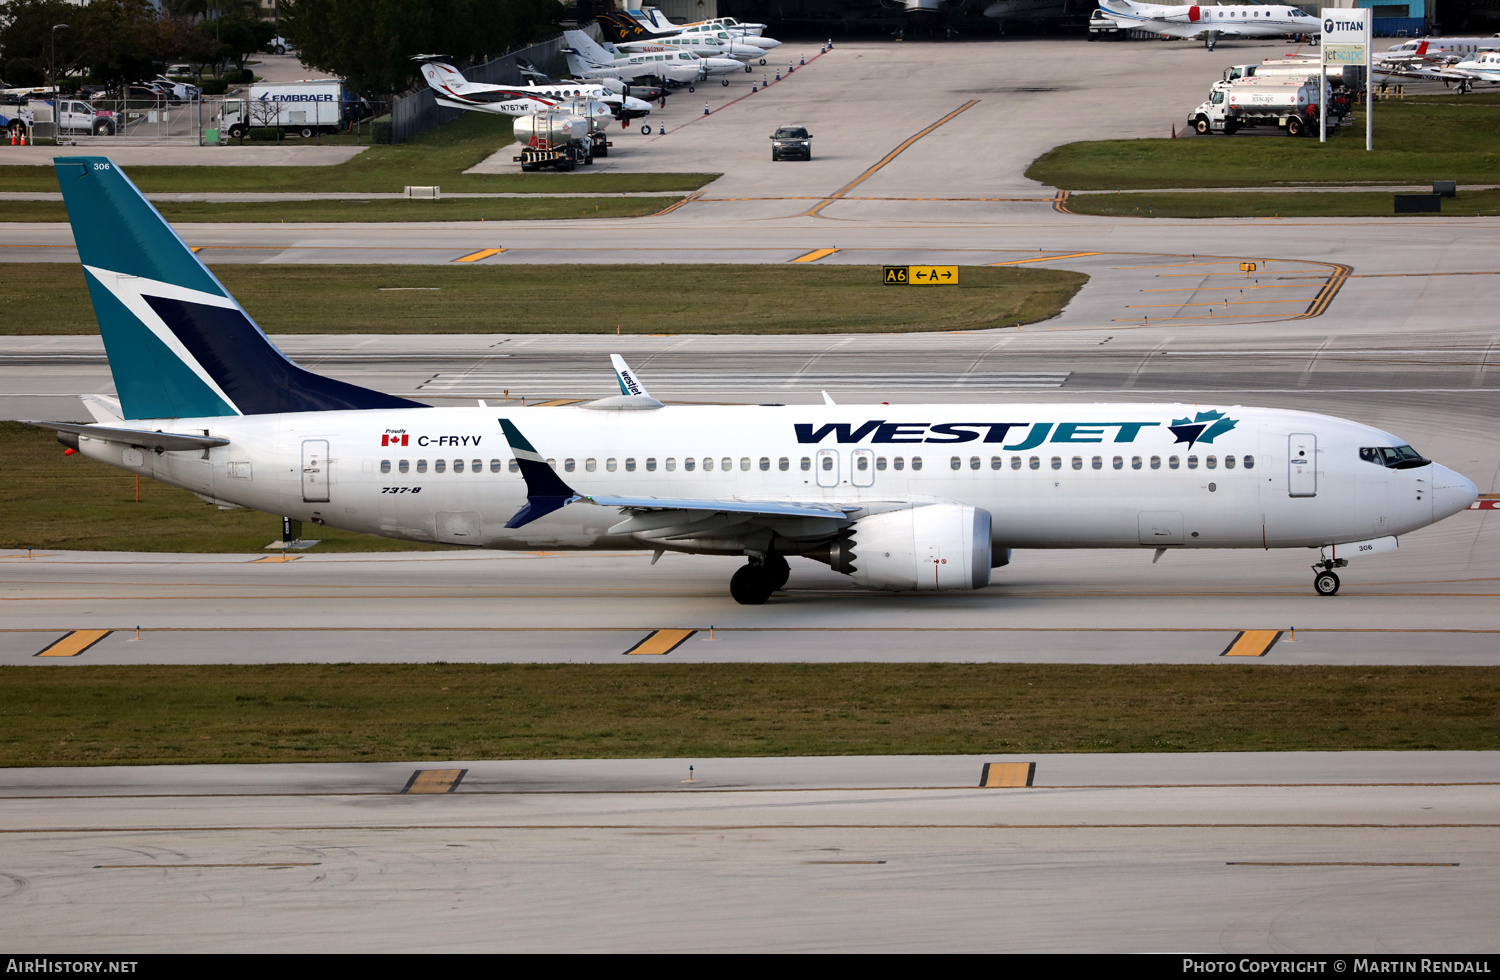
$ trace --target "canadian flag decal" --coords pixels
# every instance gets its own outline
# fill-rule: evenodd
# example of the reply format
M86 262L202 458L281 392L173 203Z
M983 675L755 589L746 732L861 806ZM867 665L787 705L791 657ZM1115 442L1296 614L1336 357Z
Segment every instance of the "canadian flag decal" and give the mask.
M399 435L387 434L382 434L382 446L407 446L409 441L409 435L403 434Z

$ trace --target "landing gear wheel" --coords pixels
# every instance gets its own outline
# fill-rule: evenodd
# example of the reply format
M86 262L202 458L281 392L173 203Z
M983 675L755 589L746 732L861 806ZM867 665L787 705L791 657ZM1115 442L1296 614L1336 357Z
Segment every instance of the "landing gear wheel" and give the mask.
M652 127L648 124L643 124L640 129L642 135L649 135L652 131Z
M767 64L767 59L763 58L759 58L759 64L763 66Z
M747 63L745 67L745 72L750 74L753 70L753 66Z
M723 87L728 87L730 83L726 77L720 80Z
M1341 584L1338 575L1332 571L1322 571L1315 574L1314 585L1315 591L1321 596L1332 596L1338 593Z
M790 565L782 555L769 555L762 566L763 572L769 580L773 591L778 591L784 587L789 579L790 573Z
M695 85L690 83L688 86L688 91L691 93L696 91Z
M756 605L765 603L774 590L762 567L747 564L735 572L730 581L730 593L737 603L747 605Z

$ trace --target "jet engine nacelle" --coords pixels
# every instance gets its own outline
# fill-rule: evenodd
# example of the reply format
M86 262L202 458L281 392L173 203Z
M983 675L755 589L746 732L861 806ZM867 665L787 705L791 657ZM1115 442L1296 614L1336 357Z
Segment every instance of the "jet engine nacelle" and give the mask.
M1153 16L1154 19L1172 22L1197 23L1201 17L1201 7L1196 5L1165 8Z
M916 591L976 590L988 585L991 565L990 514L984 510L957 504L935 504L869 516L854 522L847 536L832 548L830 567L852 576L859 585L874 589Z

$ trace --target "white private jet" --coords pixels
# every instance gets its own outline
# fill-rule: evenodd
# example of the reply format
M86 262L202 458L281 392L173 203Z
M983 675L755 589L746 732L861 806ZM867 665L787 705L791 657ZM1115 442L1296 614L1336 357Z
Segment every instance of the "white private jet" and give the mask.
M744 71L741 62L726 58L702 58L680 51L634 54L626 54L611 44L600 44L581 31L564 31L567 46L563 50L572 75L587 78L615 78L626 79L654 77L676 84L687 84L691 92L695 90L695 83L711 76ZM728 78L722 78L722 84L729 85Z
M1266 4L1206 6L1194 5L1173 6L1121 0L1100 0L1100 12L1122 29L1139 29L1173 37L1203 39L1208 49L1212 51L1220 37L1254 37L1322 34L1322 22L1296 7Z
M746 43L743 38L733 37L724 31L655 35L648 35L640 25L619 14L606 13L598 16L597 21L604 35L609 38L618 50L629 54L685 51L700 57L731 58L745 64L747 72L751 61L766 62L766 49L759 45Z
M433 407L313 373L287 359L118 168L105 156L59 157L55 165L119 399L85 398L96 423L36 422L91 459L186 489L208 501L391 538L515 550L603 549L745 556L729 588L739 603L761 604L788 581L790 556L822 561L860 587L903 592L982 589L1015 548L1140 549L1322 549L1313 580L1317 593L1333 595L1348 559L1397 549L1398 538L1468 508L1478 494L1472 481L1419 453L1398 436L1357 422L1299 411L1202 405L1045 403L870 405L664 406L615 358L619 395L571 408Z
M643 100L620 94L597 82L583 82L517 85L500 85L470 82L452 66L436 59L438 55L419 55L414 59L422 62L421 73L435 94L436 102L447 107L515 116L554 110L563 110L592 119L599 128L605 128L612 117L626 121L649 115L652 106Z
M653 33L670 33L695 30L726 30L732 33L756 37L762 36L767 25L757 23L741 22L732 17L717 17L701 21L679 24L673 24L659 8L652 6L648 6L638 9L626 9L625 14Z

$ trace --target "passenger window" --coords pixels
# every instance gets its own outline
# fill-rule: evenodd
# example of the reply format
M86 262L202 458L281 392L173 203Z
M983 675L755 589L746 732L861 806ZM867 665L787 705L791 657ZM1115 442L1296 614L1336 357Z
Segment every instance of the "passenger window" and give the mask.
M654 472L657 468L657 462L656 458L652 457L645 460L645 467L647 472Z
M453 471L456 473L464 472L465 468L465 462L461 459L457 459L453 461Z
M1217 468L1217 459L1215 455L1208 455L1205 459L1206 468L1211 470Z
M1236 465L1236 458L1231 455L1226 457L1224 463L1226 469L1234 469Z
M636 469L636 459L632 457L624 459L624 467L626 472L634 472Z
M1187 458L1187 467L1191 470L1198 468L1199 462L1197 455L1189 455Z
M1018 456L1012 456L1011 458L1010 465L1013 470L1019 470L1022 466L1022 459Z
M1131 468L1134 470L1141 470L1143 463L1143 459L1139 456L1133 456L1131 462Z
M904 457L895 457L893 460L893 469L899 471L904 468Z
M1162 460L1160 456L1152 456L1150 462L1151 469L1156 470L1161 469Z
M998 456L992 456L990 463L992 470L1001 470L1003 466L1003 458Z
M788 471L790 464L789 459L785 457L780 457L778 463L778 469L783 472Z
M382 460L380 466L380 472L383 474L387 474L391 472L391 461L387 459L388 460Z
M714 460L711 458L704 458L702 462L702 469L706 472L711 472L714 468Z
M593 458L589 458L585 460L585 470L588 472L595 472L597 469L597 461Z
M1082 457L1076 456L1072 458L1072 470L1078 471L1083 469L1083 461Z
M519 465L517 460L511 459L508 465L508 469L510 473L515 473L519 471Z
M976 456L970 458L970 470L978 470L981 466L981 458Z
M409 469L409 461L404 459L399 461L398 467L399 473L407 473Z
M921 457L913 457L911 460L911 470L921 470L922 468L923 462Z
M824 456L821 461L821 467L823 471L828 472L832 470L833 468L834 459L832 455Z
M438 459L434 461L433 467L435 473L442 473L446 471L446 461L442 459Z
M956 470L961 469L962 461L960 457L956 456L951 457L950 464L951 469Z
M1040 467L1040 457L1032 456L1029 461L1029 467L1033 470L1038 470Z
M564 470L567 472L574 472L576 465L574 458L566 458L564 465Z
M685 458L683 462L684 471L692 471L695 469L696 461L692 458ZM669 468L670 470L672 461L668 459Z
M860 472L867 472L869 469L869 457L863 455L859 455L854 460L856 470Z
M808 457L802 457L800 461L800 469L805 472L811 470L811 459Z
M617 469L617 460L614 458L607 458L605 465L606 471L611 472L615 472Z
M492 459L490 462L490 471L493 473L499 473L502 469L502 462L498 459Z
M1103 458L1099 456L1092 457L1092 469L1099 470L1103 468Z
M1123 457L1119 456L1115 456L1112 460L1112 465L1114 469L1119 470L1123 468L1124 462Z
M427 470L427 461L424 459L419 459L416 464L416 472L421 473L425 473Z
M741 471L749 471L752 465L750 457L743 457L740 461L740 467Z
M1169 457L1168 464L1169 468L1175 470L1180 467L1180 460L1178 456L1172 455L1174 456Z
M887 467L887 459L884 457L876 457L875 467L877 471L884 471Z
M1062 466L1062 458L1055 456L1051 458L1051 468L1054 470L1060 470Z
M1252 455L1245 455L1243 458L1243 467L1246 469L1253 469L1256 461Z
M665 459L665 471L670 472L675 471L676 467L676 463L675 458L669 458L671 457Z
M471 460L471 472L479 473L483 471L483 461L479 459Z

